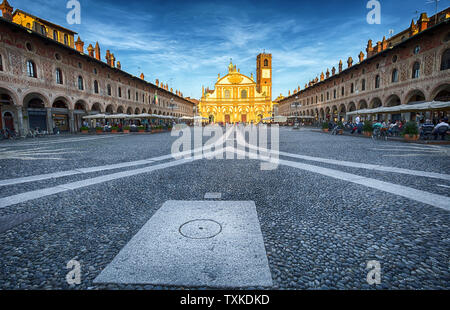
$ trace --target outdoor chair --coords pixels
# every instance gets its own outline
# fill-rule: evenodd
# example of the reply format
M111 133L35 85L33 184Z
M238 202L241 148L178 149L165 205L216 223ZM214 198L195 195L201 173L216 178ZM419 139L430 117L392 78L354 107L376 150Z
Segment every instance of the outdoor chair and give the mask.
M428 140L432 138L433 134L433 127L423 127L422 130L422 139L424 140Z
M435 137L436 141L440 135L441 136L443 141L444 139L445 141L446 134L449 129L449 127L447 126L441 126L443 127L439 127L437 131L434 133Z

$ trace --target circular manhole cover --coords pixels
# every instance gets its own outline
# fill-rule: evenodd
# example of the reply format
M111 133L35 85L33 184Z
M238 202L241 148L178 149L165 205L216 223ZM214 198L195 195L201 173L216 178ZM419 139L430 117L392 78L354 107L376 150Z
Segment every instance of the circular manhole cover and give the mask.
M192 239L207 239L212 238L216 236L221 233L222 229L221 224L213 220L205 219L199 219L184 223L179 229L179 231L184 237Z

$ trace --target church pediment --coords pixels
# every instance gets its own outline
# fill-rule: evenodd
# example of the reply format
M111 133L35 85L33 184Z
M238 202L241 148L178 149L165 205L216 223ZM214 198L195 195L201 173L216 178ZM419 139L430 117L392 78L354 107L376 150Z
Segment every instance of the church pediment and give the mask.
M238 73L233 73L225 76L220 79L216 84L216 85L220 86L221 85L230 85L249 84L256 84L253 80L246 76L242 74Z

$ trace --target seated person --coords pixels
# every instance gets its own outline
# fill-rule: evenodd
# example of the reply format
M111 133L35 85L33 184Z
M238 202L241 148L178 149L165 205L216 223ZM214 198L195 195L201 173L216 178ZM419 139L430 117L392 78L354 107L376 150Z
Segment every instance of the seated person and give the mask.
M435 137L435 140L437 140L439 135L441 135L443 141L444 139L445 141L446 134L450 127L448 123L448 118L443 118L439 124L434 128L433 133Z
M374 125L373 123L373 127L374 131L377 130L381 130L383 128L383 124L379 121L377 121Z
M428 119L424 122L426 123L421 124L419 128L420 136L422 137L428 133L432 133L434 129L434 125L431 121L431 120Z

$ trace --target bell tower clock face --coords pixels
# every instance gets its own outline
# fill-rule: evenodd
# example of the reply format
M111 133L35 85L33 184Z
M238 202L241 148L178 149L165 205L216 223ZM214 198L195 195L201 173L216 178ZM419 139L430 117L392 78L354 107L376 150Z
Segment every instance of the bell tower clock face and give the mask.
M269 79L271 78L271 73L269 69L263 69L262 72L262 78Z

